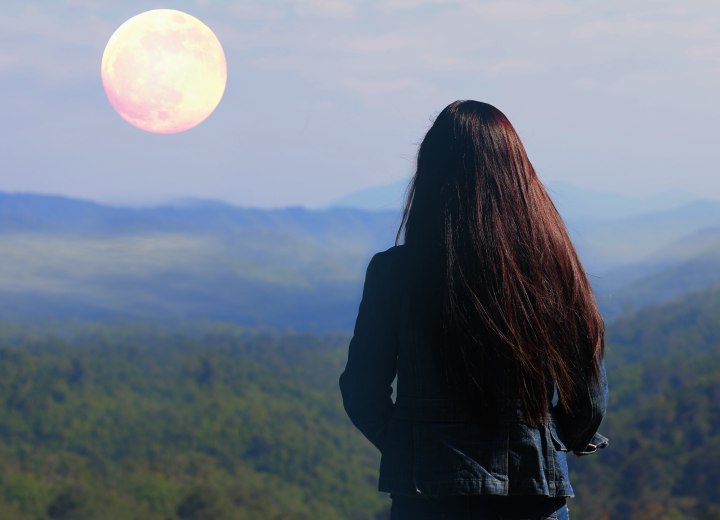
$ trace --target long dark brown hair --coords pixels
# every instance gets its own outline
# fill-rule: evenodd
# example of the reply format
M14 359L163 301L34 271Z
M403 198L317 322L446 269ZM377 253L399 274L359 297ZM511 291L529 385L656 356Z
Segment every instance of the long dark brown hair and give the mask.
M513 388L530 423L539 423L549 410L548 389L556 389L559 406L572 413L571 402L577 391L599 379L600 361L604 352L604 326L591 287L559 213L536 174L516 131L503 113L491 105L475 101L456 101L447 106L437 117L419 147L416 173L410 184L402 220L396 242L403 236L410 259L414 287L426 289L425 294L415 293L415 307L433 305L441 319L444 339L437 348L449 383L468 402L497 401L504 396L501 388ZM426 314L416 312L416 321L425 320Z

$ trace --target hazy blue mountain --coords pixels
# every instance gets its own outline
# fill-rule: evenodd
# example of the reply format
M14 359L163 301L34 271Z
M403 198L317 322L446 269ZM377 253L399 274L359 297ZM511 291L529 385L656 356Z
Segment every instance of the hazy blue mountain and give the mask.
M392 212L369 212L351 208L331 208L323 210L309 210L299 206L277 209L264 209L237 207L219 202L205 201L146 208L113 207L87 201L58 196L26 194L10 194L0 193L0 232L25 231L67 232L132 233L139 231L198 231L220 233L252 230L261 232L308 233L317 236L327 233L345 233L378 236L387 228L397 214Z
M398 211L402 208L409 179L403 179L390 184L362 189L344 196L338 199L331 204L332 207L349 207L372 211L381 210Z
M616 316L633 309L667 301L684 293L720 283L720 227L703 229L677 240L653 253L643 261L610 269L598 276L592 277L591 281L599 296L600 304L604 315L609 318Z
M683 238L716 226L720 223L720 200L697 200L671 209L620 218L606 218L602 220L579 220L566 222L568 229L589 272L599 275L614 268L628 264L652 262L659 261L669 254L669 260L675 256L670 251L675 247L674 243Z
M698 197L686 192L678 191L666 192L643 197L633 197L610 192L583 188L564 181L544 182L547 190L564 219L571 221L587 219L592 220L600 220L622 218L645 213L657 212L674 208L692 201ZM396 210L402 207L409 178L384 185L371 187L353 192L335 201L331 206L348 207L370 210Z
M140 209L110 207L59 197L27 195L0 195L0 254L4 259L0 267L0 312L4 320L66 319L70 317L161 320L220 319L248 324L312 330L349 329L353 324L366 265L372 253L392 245L398 214L336 208L314 212L300 207L271 210L250 209L208 203Z
M546 183L547 189L564 220L588 271L594 274L600 274L615 267L647 260L650 254L685 236L720 223L720 200L703 200L681 191L668 192L642 197L633 197L578 187L566 182L559 181ZM388 185L369 188L355 192L334 202L334 207L354 207L370 210L384 209L398 211L403 201L408 180L403 180Z
M371 254L392 245L400 216L398 211L368 211L350 208L311 210L298 207L268 210L236 207L216 202L201 201L151 208L121 208L54 196L0 194L0 313L5 320L66 319L70 318L167 320L220 319L251 325L293 328L312 331L348 329L353 325L365 269ZM687 291L716 283L720 272L719 230L706 227L709 222L720 222L720 202L696 201L670 210L602 222L581 220L567 223L606 317L614 317L621 311L661 302Z
M616 219L673 209L695 200L697 197L687 192L678 191L666 192L645 196L627 196L607 191L602 191L579 187L563 181L556 181L545 184L547 190L564 219L570 221Z

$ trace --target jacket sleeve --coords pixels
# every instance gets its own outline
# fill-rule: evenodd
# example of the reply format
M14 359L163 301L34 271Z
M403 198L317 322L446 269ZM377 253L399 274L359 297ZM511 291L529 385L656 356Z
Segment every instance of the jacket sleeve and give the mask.
M389 419L392 415L394 404L392 400L392 383L395 377L397 368L397 347L395 325L390 307L392 280L382 265L382 257L376 254L370 262L367 270L362 297L352 339L349 344L347 365L339 380L344 407L353 424L381 451Z
M596 382L587 385L577 393L575 398L569 407L569 412L558 411L559 421L568 449L580 455L591 453L597 448L601 448L608 444L608 439L598 433L598 429L606 413L608 394L608 384L604 361L600 361L600 377Z

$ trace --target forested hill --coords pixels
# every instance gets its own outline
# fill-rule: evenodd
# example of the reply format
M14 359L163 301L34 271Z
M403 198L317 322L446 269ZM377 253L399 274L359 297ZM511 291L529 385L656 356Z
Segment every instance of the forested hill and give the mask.
M0 437L0 517L11 520L102 518L106 520L270 519L378 519L387 514L388 499L376 491L378 454L351 425L342 410L337 381L347 354L348 336L264 333L217 325L186 332L154 326L112 326L86 325L63 337L36 328L0 326ZM577 497L570 505L574 519L680 520L720 518L720 290L716 287L608 323L607 361L610 384L610 411L600 430L612 440L608 448L594 455L570 460Z
M679 355L697 356L720 352L720 284L698 291L690 292L669 302L642 309L614 320L608 330L606 341L614 347L610 356L612 363L645 362L659 358L667 359Z
M0 518L4 520L163 520L372 519L386 509L389 501L375 492L377 455L348 422L340 403L337 382L346 354L347 338L249 333L238 328L207 327L203 333L181 334L157 327L96 325L84 328L69 340L10 326L0 330L0 455Z
M688 294L667 304L646 308L608 324L607 364L610 384L609 414L601 429L611 440L611 445L602 453L573 461L573 469L577 478L581 518L670 519L686 518L716 520L720 518L720 285Z

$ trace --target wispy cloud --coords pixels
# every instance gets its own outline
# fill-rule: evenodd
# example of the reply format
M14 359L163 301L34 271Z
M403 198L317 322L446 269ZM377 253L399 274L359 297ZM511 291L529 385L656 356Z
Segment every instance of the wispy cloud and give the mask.
M510 76L513 75L525 75L537 71L539 67L539 63L524 59L509 59L490 63L486 69L489 74L494 75Z
M240 18L246 20L276 20L286 15L288 10L276 5L259 4L255 2L237 2L229 4L226 8L229 16Z
M37 5L27 4L14 10L8 10L0 20L0 33L4 35L0 55L5 59L0 59L0 67L6 73L5 80L9 81L18 76L27 80L34 79L55 84L74 84L96 78L99 70L99 59L105 44L115 28L111 23L90 11L80 10L72 16L64 17L60 24L58 19L48 16L48 12Z
M687 55L690 60L702 62L720 62L720 42L692 46L687 49Z
M385 0L383 1L377 2L376 7L379 10L385 12L408 11L428 6L450 8L455 7L462 4L464 0Z
M293 6L296 13L302 16L320 16L332 18L338 18L345 19L352 18L356 15L358 7L358 3L348 0L294 0Z
M431 85L418 79L410 78L367 79L353 78L342 80L343 84L352 90L359 93L372 95L402 92L412 92L424 96L435 89Z
M343 47L350 52L365 53L373 53L393 51L407 48L412 45L411 40L407 36L399 34L383 34L379 35L353 37L343 44Z
M470 2L469 4L476 13L488 20L509 22L545 20L579 13L583 7L577 2L572 2L565 0L492 0L488 1Z

